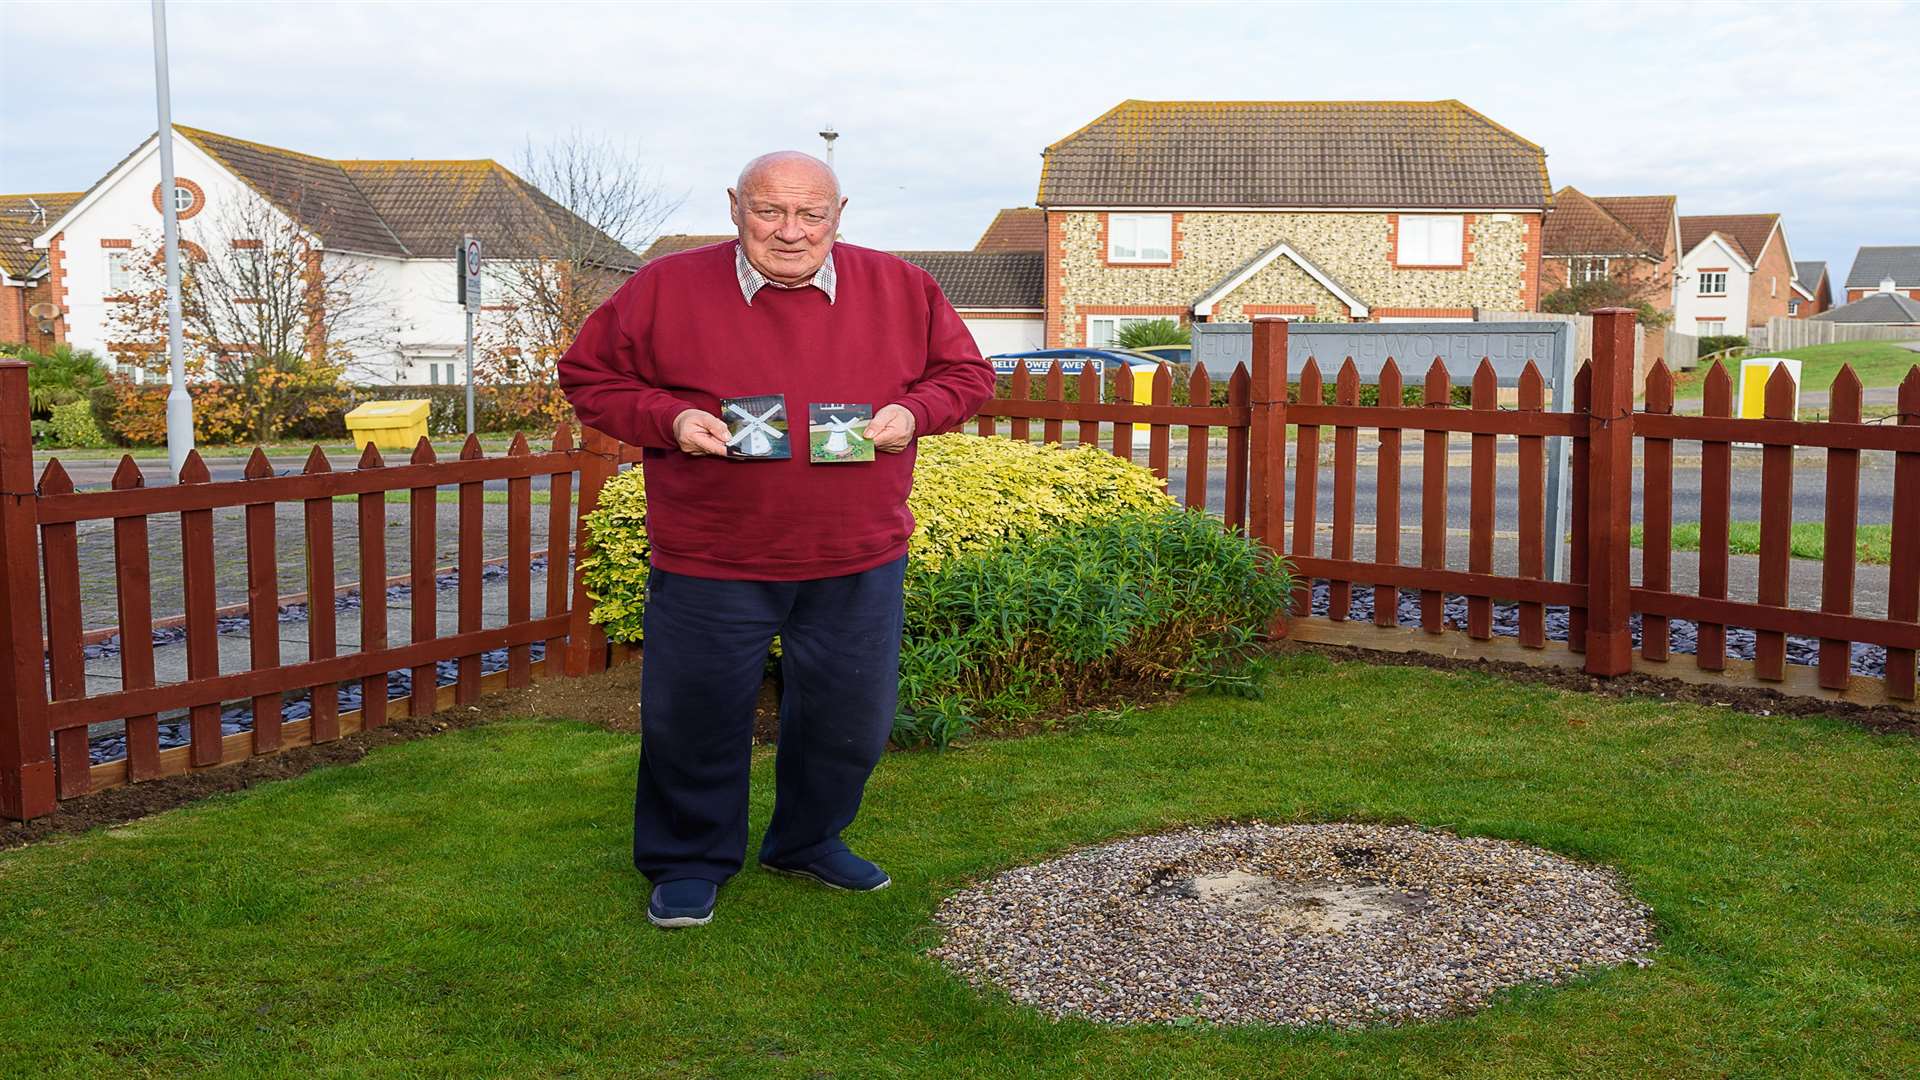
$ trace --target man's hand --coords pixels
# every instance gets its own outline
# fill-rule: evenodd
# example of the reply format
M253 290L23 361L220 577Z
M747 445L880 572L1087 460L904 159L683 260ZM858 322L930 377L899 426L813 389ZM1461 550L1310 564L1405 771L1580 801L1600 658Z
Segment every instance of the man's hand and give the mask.
M673 422L673 434L681 451L692 456L726 456L730 433L724 421L709 413L696 408L688 408L677 415Z
M878 411L866 427L866 437L874 443L876 451L890 453L901 453L911 442L915 432L916 422L912 413L904 406L897 404L889 404Z

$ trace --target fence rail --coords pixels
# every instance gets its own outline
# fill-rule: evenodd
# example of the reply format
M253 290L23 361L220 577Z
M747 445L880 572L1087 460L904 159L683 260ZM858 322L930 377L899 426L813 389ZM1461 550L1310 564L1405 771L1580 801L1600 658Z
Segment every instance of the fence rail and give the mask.
M1705 378L1703 415L1675 415L1673 374L1663 362L1648 372L1645 407L1634 411L1634 317L1622 309L1594 316L1592 361L1577 373L1570 412L1548 412L1540 371L1524 369L1512 407L1503 407L1490 363L1477 366L1467 408L1451 405L1448 372L1438 360L1419 373L1422 405L1403 405L1401 364L1390 359L1377 374L1378 404L1366 405L1352 360L1333 371L1329 405L1319 364L1308 362L1289 401L1286 322L1258 320L1251 364L1235 368L1221 395L1204 369L1186 375L1185 404L1176 403L1172 368L1158 370L1145 403L1133 403L1133 372L1086 369L1069 383L1057 364L1037 380L1021 367L975 420L979 434L1095 446L1146 464L1186 506L1217 506L1223 521L1289 558L1301 581L1290 622L1269 629L1307 640L1518 659L1613 676L1637 669L1876 700L1913 701L1920 644L1920 371L1901 384L1898 425L1862 424L1859 382L1843 370L1825 423L1791 420L1792 384L1776 372L1763 419L1733 418L1731 382L1719 367ZM622 657L588 621L589 601L577 571L582 518L596 507L601 484L641 452L588 430L578 446L564 426L543 451L518 438L504 456L487 457L471 438L455 460L439 461L424 442L406 463L389 465L371 448L354 469L335 471L317 450L298 475L277 476L257 452L242 479L214 483L196 455L173 486L151 487L129 458L104 492L77 492L58 461L34 476L23 363L0 364L0 589L0 815L22 819L49 813L60 799L311 743L475 700L486 686L597 670ZM1885 619L1853 611L1860 452L1891 451L1895 460L1890 596ZM84 650L99 637L82 629L78 526L111 521L121 690L88 694ZM1796 448L1825 448L1826 532L1819 611L1787 606ZM157 685L152 614L151 517L178 514L188 678ZM216 622L214 513L240 508L247 578L248 668L222 672ZM360 604L357 650L340 649L335 599L343 588L379 596L392 580L385 524L388 492L407 491L404 582L414 591L408 644L392 646L385 603ZM1760 546L1751 601L1730 599L1729 521L1735 444L1762 445ZM304 657L281 656L276 505L299 506L310 630ZM1694 593L1673 591L1674 445L1700 443L1700 572ZM1547 439L1570 439L1573 467L1569 581L1544 576ZM482 618L483 485L507 484L506 622L489 627ZM436 621L437 487L458 488L456 628L443 636ZM1465 566L1448 558L1448 458L1463 437L1469 464ZM354 501L360 578L336 582L334 498ZM1403 563L1399 493L1410 470L1420 476L1419 551ZM1516 567L1494 571L1494 521L1504 499L1514 499ZM124 721L125 757L91 765L88 725ZM1371 555L1357 550L1364 448L1377 494ZM532 616L532 560L537 529L549 558L544 614ZM1631 580L1629 514L1634 498L1642 503L1645 548L1639 582ZM1851 672L1853 642L1887 649L1882 679ZM187 745L160 749L160 716L186 710ZM1788 664L1788 635L1819 639L1817 665ZM1674 621L1698 624L1693 664L1676 661ZM250 702L252 729L223 735L222 705ZM1729 659L1728 628L1754 632L1753 662ZM283 700L309 693L310 716L282 722ZM481 653L506 649L504 670L482 679ZM338 710L334 687L358 684L359 709ZM1502 440L1512 440L1514 485L1500 485ZM1512 635L1496 635L1496 604L1514 604ZM409 672L408 693L388 701L388 672ZM545 522L534 521L534 484L550 494ZM1563 641L1550 640L1550 609L1565 609ZM1459 628L1449 626L1448 597L1465 599ZM1322 540L1320 495L1329 486L1331 514ZM1287 522L1288 442L1293 444L1291 523ZM435 667L451 660L457 676L442 687Z

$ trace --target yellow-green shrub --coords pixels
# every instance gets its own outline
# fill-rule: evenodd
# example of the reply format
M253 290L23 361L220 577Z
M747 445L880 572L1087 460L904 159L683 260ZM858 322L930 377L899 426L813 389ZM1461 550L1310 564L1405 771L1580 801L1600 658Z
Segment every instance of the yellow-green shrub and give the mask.
M955 555L991 549L1010 539L1131 510L1157 510L1175 505L1160 481L1148 470L1092 446L1069 449L1028 444L1007 439L951 434L920 439L913 490L908 503L919 524L910 543L910 556L917 565L933 570Z
M1068 449L962 434L948 434L920 439L910 508L919 522L908 551L915 567L931 570L959 554L989 550L1015 538L1133 510L1160 510L1175 505L1151 471L1090 446ZM591 550L582 564L588 594L596 601L591 617L614 641L640 641L649 549L644 530L645 500L641 470L633 467L603 485L598 508L586 518Z

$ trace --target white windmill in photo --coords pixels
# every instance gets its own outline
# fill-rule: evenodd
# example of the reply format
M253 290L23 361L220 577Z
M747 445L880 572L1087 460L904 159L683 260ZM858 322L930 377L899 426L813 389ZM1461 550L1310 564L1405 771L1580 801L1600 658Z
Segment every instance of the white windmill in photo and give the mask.
M829 414L824 421L830 433L824 449L829 453L836 455L844 455L850 450L849 437L864 438L864 434L853 430L857 426L866 422L865 418L857 417L850 420L843 420L834 414Z
M745 422L744 426L728 440L728 447L737 447L744 442L741 452L749 456L767 456L772 452L773 440L785 438L785 434L771 426L770 421L784 406L777 402L758 416L736 404L728 404L728 410Z

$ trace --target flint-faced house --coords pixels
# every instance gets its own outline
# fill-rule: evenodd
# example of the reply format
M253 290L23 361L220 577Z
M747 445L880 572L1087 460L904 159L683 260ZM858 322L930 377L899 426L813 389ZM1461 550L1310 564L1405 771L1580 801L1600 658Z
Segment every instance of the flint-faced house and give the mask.
M1477 309L1533 310L1538 299L1543 219L1552 197L1543 149L1458 101L1414 102L1216 101L1129 101L1122 103L1045 149L1037 202L1044 212L1046 343L1050 346L1105 344L1130 320L1245 321L1259 314L1341 321L1469 319Z
M456 299L456 249L464 233L481 238L491 272L483 282L482 298L505 297L499 271L518 260L587 256L599 272L630 273L638 258L493 160L333 160L175 124L172 135L183 257L188 260L216 259L261 243L259 238L231 234L239 207L252 222L268 214L268 226L289 225L316 258L345 260L366 268L364 290L378 301L369 310L391 326L379 345L357 349L347 364L347 378L358 382L423 384L456 381L464 348L465 316ZM158 137L149 137L82 195L44 221L30 241L46 262L51 291L59 307L54 331L59 340L109 356L115 333L113 310L130 287L133 252L153 249L162 228Z

